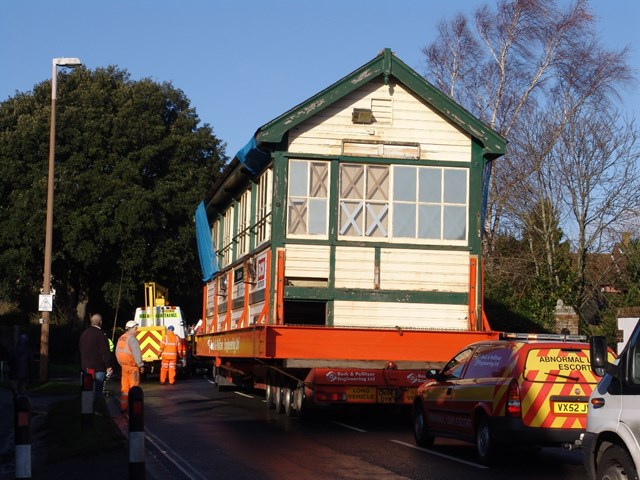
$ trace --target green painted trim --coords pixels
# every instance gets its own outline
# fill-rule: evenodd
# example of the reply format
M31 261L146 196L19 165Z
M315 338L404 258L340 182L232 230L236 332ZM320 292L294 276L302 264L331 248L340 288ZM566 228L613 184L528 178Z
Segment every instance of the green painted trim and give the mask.
M339 162L337 159L333 159L329 165L330 170L329 173L329 191L328 189L329 199L328 205L329 211L328 239L331 245L336 245L338 242L337 238L338 234L339 202Z
M434 304L468 305L468 293L446 292L428 292L385 290L362 289L362 290L307 287L297 287L289 286L285 288L284 296L285 300L348 301L379 302Z
M276 152L273 165L272 184L272 206L271 211L272 215L271 234L271 239L272 245L276 248L283 246L286 236L286 210L288 186L288 159L279 154L281 152Z
M430 105L453 124L482 143L487 156L499 156L505 154L506 140L440 91L398 58L387 48L370 61L325 89L266 124L259 128L256 134L257 143L280 143L290 129L296 126L338 100L376 78L382 76L385 84L393 82L392 78L405 85L424 101Z
M328 300L326 304L327 312L326 325L329 326L334 326L335 310L334 300Z
M231 237L232 249L231 259L231 263L236 262L238 254L237 252L238 246L237 236L238 238L238 218L239 202L234 198L232 203L233 205L233 212L234 216L233 221L233 236Z
M468 191L469 203L468 207L469 215L469 220L468 243L472 253L477 255L481 255L481 232L480 228L482 205L482 190L484 159L482 155L482 148L477 142L472 141L472 158L471 167L469 170L469 193Z
M253 252L255 249L255 241L256 237L255 230L255 226L257 203L256 193L257 191L257 184L255 180L252 180L249 186L251 203L250 208L249 243L249 253Z
M335 241L324 239L322 240L289 238L285 240L285 244L322 245L329 245L353 247L379 248L398 249L429 250L442 251L442 250L451 251L471 251L470 247L466 245L454 246L446 245L417 244L413 243L409 244L392 242L366 241L336 240Z

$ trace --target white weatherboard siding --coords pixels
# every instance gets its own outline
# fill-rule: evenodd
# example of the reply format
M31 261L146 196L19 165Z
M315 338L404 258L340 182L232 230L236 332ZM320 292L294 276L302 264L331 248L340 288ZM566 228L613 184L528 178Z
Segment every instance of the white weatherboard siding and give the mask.
M386 87L381 81L369 83L319 112L315 115L292 129L289 134L289 153L313 153L325 155L343 155L343 141L354 140L361 142L397 142L401 144L419 143L419 158L432 160L469 162L471 158L471 138L459 130L416 97L402 85L396 83ZM353 124L352 119L353 108L373 109L377 121L371 124ZM394 150L380 154L372 153L372 146L362 145L362 152L367 152L371 156L398 156L393 154ZM354 143L348 142L348 154L356 155ZM380 103L386 103L386 107L380 107ZM412 149L407 149L408 156Z
M336 288L353 288L370 289L374 288L374 278L375 252L373 248L347 247L337 247L335 254L335 284Z
M455 292L465 293L469 291L469 252L462 252L438 250L428 251L422 250L382 249L380 264L380 289L385 290L405 290L428 291Z
M285 274L287 277L302 278L321 278L325 279L329 277L330 261L330 247L319 245L296 245L292 244L287 246L285 256Z
M250 325L257 324L259 316L261 312L264 307L264 301L258 303L250 305L249 308L249 323Z
M334 305L334 326L384 328L403 327L401 328L464 330L468 329L468 307L464 305L422 304L393 302L336 301Z

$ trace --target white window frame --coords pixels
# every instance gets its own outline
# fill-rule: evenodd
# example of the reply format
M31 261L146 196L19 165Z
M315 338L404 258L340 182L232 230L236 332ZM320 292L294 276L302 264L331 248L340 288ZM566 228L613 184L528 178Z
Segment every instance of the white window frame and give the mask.
M304 159L290 159L289 164L287 204L286 238L315 239L327 239L329 226L329 202L331 167L330 162L322 160L312 159L308 160ZM321 233L310 233L311 216L312 208L310 208L311 201L317 203L324 202L324 231ZM293 221L297 222L300 217L296 218L291 214L294 202L300 204L304 204L304 212L305 232L301 233L290 233ZM322 180L324 184L323 191L324 195L317 195L317 185L311 185L312 169L313 165L326 167L326 174ZM292 178L293 172L293 165L307 163L306 175L306 179ZM296 190L300 189L300 184L303 187L300 193L292 194L294 181Z

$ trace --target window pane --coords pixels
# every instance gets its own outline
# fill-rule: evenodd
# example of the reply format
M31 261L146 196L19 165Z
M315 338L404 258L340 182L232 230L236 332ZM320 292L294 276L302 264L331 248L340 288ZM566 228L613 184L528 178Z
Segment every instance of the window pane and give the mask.
M450 206L444 206L444 239L449 240L464 240L466 236L466 207Z
M368 203L366 206L366 225L365 236L369 237L386 238L388 235L388 204L376 204Z
M327 187L328 179L328 164L315 162L310 165L310 196L318 198L328 198L328 185Z
M426 202L437 203L441 202L441 180L442 170L438 168L421 168L419 172L419 202Z
M326 232L326 218L327 214L326 209L327 201L323 199L310 199L309 204L309 234L320 235L324 235Z
M297 199L289 198L288 219L288 233L293 234L303 234L307 233L306 222L306 199Z
M393 237L404 237L415 238L416 232L415 218L416 212L416 204L405 204L393 203L394 210L393 217Z
M364 191L364 169L363 165L341 165L340 174L340 198L358 199L362 199Z
M441 210L440 206L426 205L419 205L419 229L418 238L431 239L440 239L441 233Z
M362 236L363 202L352 202L342 201L340 204L340 227L339 234L341 235Z
M446 169L444 172L444 203L458 203L462 204L466 203L467 187L467 182L466 180L467 176L465 170L456 170Z
M308 162L303 162L291 161L289 165L289 196L307 196L308 165Z
M415 202L416 198L416 167L395 167L394 172L394 186L393 190L394 200L401 201L411 201Z
M367 186L366 199L370 200L389 201L389 167L385 166L367 166Z

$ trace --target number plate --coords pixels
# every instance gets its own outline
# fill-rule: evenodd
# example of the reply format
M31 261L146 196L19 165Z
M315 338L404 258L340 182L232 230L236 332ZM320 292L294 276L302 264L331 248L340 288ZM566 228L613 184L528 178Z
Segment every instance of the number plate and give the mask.
M395 403L396 399L396 395L395 390L391 389L378 389L378 403Z
M553 409L554 413L561 414L586 414L588 409L588 403L584 402L554 402Z
M376 387L366 387L355 386L346 388L347 394L347 401L352 402L357 402L374 403L376 399Z
M415 398L417 393L417 389L415 388L407 388L405 392L403 392L403 398L402 403L408 404L412 404Z

